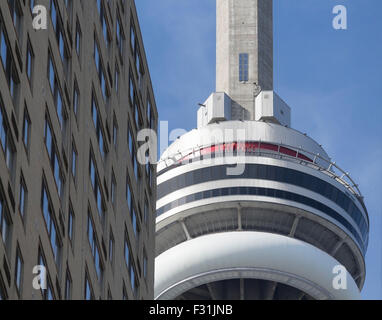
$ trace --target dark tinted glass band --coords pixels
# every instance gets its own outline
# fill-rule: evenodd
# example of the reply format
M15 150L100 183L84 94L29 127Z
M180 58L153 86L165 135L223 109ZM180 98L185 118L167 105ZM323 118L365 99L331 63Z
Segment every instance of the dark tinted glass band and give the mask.
M245 195L251 195L264 196L294 201L295 202L309 206L326 214L345 226L357 240L364 255L367 246L353 226L342 216L334 210L327 206L317 201L301 195L286 191L274 189L257 187L228 187L226 188L222 188L204 191L193 194L180 198L165 205L158 209L156 213L157 217L172 209L185 204L204 199L226 196Z
M319 194L334 202L347 212L359 227L365 239L368 232L368 224L358 207L354 204L352 199L343 192L329 183L317 177L292 169L282 167L259 164L245 164L244 172L240 175L227 175L227 169L231 166L225 165L207 167L191 171L177 176L158 185L157 190L157 198L159 199L173 192L189 186L207 182L229 179L258 179L274 181L286 183L304 188Z

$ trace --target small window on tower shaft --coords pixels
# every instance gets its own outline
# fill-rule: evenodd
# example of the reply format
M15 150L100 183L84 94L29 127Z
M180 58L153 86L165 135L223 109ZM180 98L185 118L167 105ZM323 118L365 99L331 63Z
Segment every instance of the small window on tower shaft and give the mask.
M243 53L239 54L239 81L248 81L248 68L249 64L248 59L248 53Z

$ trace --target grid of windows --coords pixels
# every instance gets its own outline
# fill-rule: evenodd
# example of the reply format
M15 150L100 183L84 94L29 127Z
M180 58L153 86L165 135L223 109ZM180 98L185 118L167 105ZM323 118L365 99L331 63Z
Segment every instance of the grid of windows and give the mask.
M9 41L5 24L4 25L2 17L0 14L0 52L3 68L5 75L14 104L16 104L16 100L18 91L19 79L17 72L16 62L14 57L12 51Z
M97 70L102 93L104 100L106 100L109 95L109 92L107 87L105 73L100 52L99 46L96 37L94 39L94 58Z
M126 265L129 272L130 277L130 281L131 287L135 296L137 295L137 291L139 286L136 274L134 263L134 259L133 259L131 247L128 238L127 232L125 232L124 252L125 260Z
M124 235L117 232L119 223L128 225L134 251L135 245L153 249L154 232L149 237L140 237L140 210L141 194L151 195L146 184L141 184L134 142L136 130L148 125L143 101L148 101L154 122L157 116L152 88L133 1L86 0L47 0L48 16L47 28L53 32L44 32L37 36L31 21L40 13L34 6L45 4L34 0L6 0L0 11L0 68L5 80L0 86L0 160L4 163L0 186L0 235L1 239L0 256L6 257L6 264L0 266L0 274L7 277L5 284L0 278L0 299L17 296L14 281L22 285L23 277L16 277L16 251L13 243L18 243L23 256L17 261L30 261L30 254L36 259L39 250L38 264L50 268L47 272L46 289L41 290L41 298L49 300L55 299L104 298L110 287L110 297L116 298L132 296L130 286L122 293L121 284L130 281L136 298L152 298L152 288L148 287L138 290L141 275L138 256L142 252L131 253L131 258L139 264L118 275L120 281L109 281L106 269L121 264ZM93 241L87 250L91 251L95 266L94 273L92 261L82 261L82 242L87 239L74 232L87 229L87 220L74 215L84 207L93 210ZM124 190L119 191L119 184L125 185L119 172L126 170L126 151L129 146L132 156L128 168L132 183L127 193L129 211L121 215L119 210L125 210ZM20 290L19 299L31 299L31 290ZM130 142L126 138L126 117L132 124ZM28 230L34 229L38 233L39 243L34 243ZM131 104L123 105L129 98L129 81L133 84ZM25 280L30 284L31 272L25 272ZM91 111L81 105L92 103ZM88 63L95 61L95 67L88 69ZM148 252L149 260L153 258L153 250ZM95 131L89 124L93 118ZM114 234L107 234L107 230L115 230ZM39 149L42 144L48 153ZM106 215L111 208L114 214ZM70 259L71 255L81 258ZM86 65L80 64L86 58ZM36 92L40 87L44 92Z
M93 192L95 197L96 202L99 215L102 222L104 221L105 215L105 201L103 195L102 189L99 176L96 168L94 159L92 155L92 153L90 153L90 161L89 170L91 183L93 188Z
M60 247L60 241L59 236L57 230L57 225L53 208L46 186L46 182L43 182L42 186L41 205L45 222L47 232L49 237L52 250L57 264L59 263Z
M0 97L0 142L2 149L4 153L6 164L11 175L12 177L13 175L13 171L15 156L15 148L8 120L7 121L7 116L4 110L1 95Z
M88 238L92 253L95 267L98 278L101 282L102 279L103 269L103 264L101 259L100 254L99 246L96 233L94 228L94 224L91 216L91 212L89 210L88 217L88 228L87 230L88 234Z
M55 142L55 139L52 132L51 125L49 120L48 115L46 115L45 124L45 143L48 153L49 158L57 189L58 194L60 198L63 196L64 185L65 181L60 158L58 151L58 148Z
M95 125L96 134L99 146L99 150L101 154L102 158L104 158L107 152L107 148L105 142L104 136L104 132L101 118L99 114L96 100L93 94L92 103L92 107L91 111L93 120L94 127Z

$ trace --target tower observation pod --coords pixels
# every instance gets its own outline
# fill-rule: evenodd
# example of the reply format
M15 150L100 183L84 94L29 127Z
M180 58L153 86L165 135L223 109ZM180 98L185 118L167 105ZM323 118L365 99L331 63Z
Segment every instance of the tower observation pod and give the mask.
M336 164L319 144L305 134L291 128L291 109L273 90L273 0L217 0L217 59L216 90L201 106L197 114L197 128L181 136L163 154L158 164L157 190L156 247L155 276L155 300L186 299L209 300L240 299L359 299L365 278L365 254L368 243L369 218L360 190L349 174Z

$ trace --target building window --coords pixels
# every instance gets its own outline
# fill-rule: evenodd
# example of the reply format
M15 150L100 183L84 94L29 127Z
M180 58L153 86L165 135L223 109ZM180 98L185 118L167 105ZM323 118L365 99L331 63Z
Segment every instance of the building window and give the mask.
M109 95L109 93L106 82L106 79L101 57L98 43L95 37L94 38L94 58L96 66L98 73L101 89L103 96L104 100L106 101Z
M147 227L148 223L150 214L149 210L149 206L148 201L146 196L145 195L144 211L144 222L146 225Z
M13 169L15 157L15 148L9 127L8 122L6 118L6 114L3 108L3 102L0 96L0 141L2 149L3 150L7 166L11 176L13 177Z
M102 5L102 0L95 0L98 2L96 3L97 5L98 14L101 15Z
M130 211L132 206L133 205L132 200L132 196L130 182L129 175L127 171L126 184L126 197L128 208Z
M50 122L48 119L47 115L46 117L45 122L45 143L47 150L49 158L52 159L52 154L54 145L52 133Z
M85 278L85 286L84 299L87 300L94 300L94 295L92 287L89 281L89 278L87 273L86 271Z
M1 58L3 66L5 73L5 75L14 104L16 104L16 100L18 91L19 78L17 74L15 60L12 54L12 50L11 49L6 31L6 28L0 15L0 50Z
M134 56L135 56L136 44L136 39L135 28L133 24L134 23L131 23L130 30L130 44L133 55ZM133 21L132 19L131 21Z
M138 183L139 181L140 174L139 171L139 166L136 155L135 151L135 147L133 145L132 155L131 153L133 167L135 178Z
M143 260L143 275L146 280L147 278L147 267L148 267L147 265L148 261L146 252L144 249Z
M48 277L47 284L47 290L46 288L45 298L43 299L47 300L52 301L50 300L55 300L54 294L53 291L51 282Z
M121 57L122 57L123 53L123 49L124 37L125 39L124 34L122 28L121 21L120 23L120 18L119 14L117 14L116 29L116 36L117 46L118 46Z
M29 37L28 40L27 44L26 63L26 68L27 76L29 80L30 84L32 81L32 76L34 61L34 55L31 43Z
M102 280L102 275L103 269L102 262L100 256L99 246L97 241L97 237L95 232L93 220L92 221L90 210L88 213L88 238L92 253L95 267L97 275L100 281Z
M4 283L0 275L0 301L5 300L9 299L8 298L5 287Z
M90 153L89 168L89 173L92 186L93 190L95 189L96 175L96 171L94 162L93 157Z
M130 281L134 296L137 297L138 289L139 285L138 282L134 265L132 265L130 269Z
M35 0L29 0L29 4L31 12L32 12L35 5Z
M240 54L239 55L239 81L248 81L248 76L249 62L248 53L242 53Z
M123 283L122 294L122 300L128 300L128 297L125 283Z
M75 181L76 181L76 177L77 163L77 159L78 155L77 150L73 139L72 146L72 158L71 169L74 180Z
M64 33L64 29L62 26L61 20L57 25L56 37L58 44L59 51L62 62L64 66L65 71L67 70L68 62L68 57L65 40Z
M66 115L64 109L61 91L61 89L60 89L56 77L54 92L54 99L57 113L58 119L62 130L63 132L65 127Z
M0 96L0 141L2 149L3 150L7 166L11 176L13 177L13 168L15 157L15 148L9 127L8 122L6 118L6 114L3 108L3 102Z
M113 230L110 230L109 247L109 260L112 266L114 265L114 237L112 231Z
M53 62L50 52L49 51L48 60L48 78L50 86L50 88L53 95L54 90L55 80L55 74Z
M23 142L25 147L29 152L30 140L31 126L31 122L29 114L26 106L25 105L24 111L23 130Z
M117 64L116 63L115 70L115 90L118 94L119 88L119 73L120 75L119 69Z
M118 126L116 118L114 116L113 123L113 143L115 148L117 147L118 137Z
M126 230L125 235L124 248L124 252L125 262L128 269L130 268L130 247L128 239L127 231Z
M149 126L152 130L151 122L152 110L151 103L149 98L147 98L147 102L146 113L147 118L149 122Z
M72 296L72 280L71 275L69 270L68 268L66 272L65 287L65 300L71 300Z
M58 79L56 76L55 72L54 63L50 52L49 50L48 59L48 77L52 94L53 96L58 118L62 131L63 132L65 132L66 124L66 118L67 118L63 102L61 90Z
M57 12L55 0L50 0L50 12L52 23L53 26L55 31L57 30L56 28L57 26L58 14Z
M131 221L133 228L134 233L136 238L137 238L139 232L138 231L139 228L138 225L136 211L133 205L130 211L131 215Z
M21 31L22 11L20 5L19 0L8 0L9 7L11 12L12 19L14 24L14 26L18 35L18 39L19 37L20 39Z
M79 100L80 96L78 86L77 81L74 82L73 99L73 111L77 119L78 119L79 104Z
M50 240L52 250L57 264L59 263L59 255L60 243L55 221L54 217L54 213L53 209L47 189L44 181L43 180L42 189L42 198L41 196L43 214L47 230L48 235Z
M20 297L22 288L23 268L23 260L19 247L17 247L16 251L15 270L15 282L17 291Z
M4 70L6 70L7 62L7 56L10 54L9 49L9 43L7 38L6 29L1 16L0 17L0 48L1 58Z
M10 233L10 219L8 214L8 210L3 196L0 192L0 232L2 240L6 248L7 246L8 248Z
M23 175L21 172L20 185L19 204L19 211L23 219L24 219L26 211L27 203L27 195L28 193Z
M74 234L74 214L71 204L69 208L68 227L68 235L69 239L73 244Z
M129 91L130 105L133 106L135 95L135 89L134 82L131 70L130 69L129 78Z
M80 25L78 21L77 21L76 25L76 29L75 44L76 52L79 58L80 58L81 48L81 41L82 35Z
M58 153L56 147L54 147L53 157L51 163L55 181L59 197L62 198L64 190L64 175L62 169L61 162L60 162Z
M93 188L93 192L95 197L96 202L99 215L102 222L104 222L105 214L105 203L103 195L101 188L101 185L99 177L95 166L93 157L91 151L90 155L89 166L91 183Z
M95 98L93 93L92 102L92 107L91 111L92 115L93 123L95 127L96 133L97 138L99 146L99 150L103 159L104 159L107 151L107 148L104 139L104 134L101 117L100 118Z
M115 206L116 205L115 201L116 193L116 179L114 173L115 172L112 172L111 183L111 198L113 206Z
M106 11L104 6L105 5L101 4L100 11L100 18L102 31L106 46L107 47L109 47L110 40L109 31L106 15Z
M134 99L134 110L135 122L137 133L141 127L142 122L141 119L140 109L138 99L138 98L135 94Z
M128 142L129 152L132 157L133 151L134 153L134 148L133 135L130 124L128 124L128 130L127 128L128 136Z

